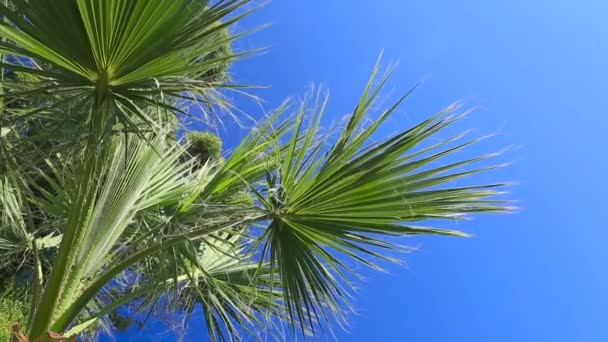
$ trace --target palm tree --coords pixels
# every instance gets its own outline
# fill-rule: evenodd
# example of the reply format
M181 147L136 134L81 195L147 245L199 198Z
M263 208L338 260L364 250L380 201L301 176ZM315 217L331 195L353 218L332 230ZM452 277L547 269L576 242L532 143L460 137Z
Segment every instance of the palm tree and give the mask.
M203 158L175 137L178 115L195 115L187 109L196 104L204 118L232 108L221 91L235 87L216 75L242 54L217 49L240 37L221 33L252 11L244 10L247 0L200 1L186 0L54 0L12 0L0 5L3 22L0 27L3 72L0 149L0 252L7 265L0 266L0 272L18 274L10 280L25 290L18 296L31 302L26 318L12 335L17 340L43 341L91 334L121 319L116 309L128 307L143 313L176 312L187 322L196 306L202 307L209 334L214 340L236 339L245 334L258 334L257 328L285 321L311 335L342 317L353 275L349 266L353 260L375 268L378 260L392 260L385 251L399 250L391 236L430 234L467 236L460 232L422 224L459 219L470 213L508 211L507 202L493 198L505 183L453 186L447 183L501 166L467 167L495 156L490 154L438 166L434 163L481 140L463 140L464 134L429 144L430 138L460 119L454 105L413 127L376 143L369 139L409 95L409 91L370 125L363 124L390 74L380 75L378 62L350 118L335 140L321 134L320 124L327 99L321 92L294 108L287 101L259 123L225 159L206 154Z

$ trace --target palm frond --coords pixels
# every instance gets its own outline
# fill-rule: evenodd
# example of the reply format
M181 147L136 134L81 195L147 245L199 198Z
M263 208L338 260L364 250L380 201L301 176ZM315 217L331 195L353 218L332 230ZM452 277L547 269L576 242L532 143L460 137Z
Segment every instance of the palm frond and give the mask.
M280 276L284 298L292 322L312 326L320 320L328 320L341 315L349 301L348 292L352 265L345 260L349 258L377 269L374 259L393 260L381 250L398 250L399 246L391 239L380 239L383 237L429 234L468 236L461 232L438 227L421 225L417 222L459 219L470 213L510 211L506 201L491 198L499 194L505 183L450 186L450 182L466 178L477 173L488 171L501 166L473 166L497 155L489 154L439 166L433 164L481 140L477 139L458 143L465 135L459 135L434 144L427 144L444 129L462 118L451 113L457 108L453 106L409 129L375 143L369 143L369 138L409 95L405 95L368 127L361 126L388 76L378 80L379 86L374 87L378 70L377 64L371 78L358 104L336 143L326 150L323 143L314 144L318 136L320 118L324 110L324 101L320 101L313 107L308 129L304 129L306 110L301 108L291 128L292 139L288 143L288 153L279 166L267 175L267 183L263 191L265 199L260 200L271 221L260 237L264 255ZM473 165L462 171L458 169Z
M90 205L82 221L67 220L63 233L64 237L69 234L74 237L71 253L71 267L63 271L65 282L60 287L59 297L53 306L41 301L38 315L45 314L58 320L54 325L69 324L59 319L66 316L66 312L82 289L82 280L94 277L104 265L115 250L121 248L117 244L137 213L147 208L172 205L180 201L190 182L192 162L183 163L179 161L182 152L176 147L167 147L159 137L147 142L137 137L120 136L116 138L115 146L105 155L99 156L103 166L98 173L94 174L96 186L91 191ZM75 206L81 198L75 196L79 182L66 181L55 187L58 195L50 199L51 204L57 202L58 197L67 201L66 205ZM79 172L77 168L61 171L67 175L63 177L58 175L53 177L59 181L73 178L69 176ZM52 310L53 315L46 314L44 310ZM71 316L79 313L72 311ZM70 208L66 214L70 214Z
M23 235L25 231L25 221L23 216L24 198L23 192L26 188L21 176L15 155L16 151L13 147L13 141L11 141L12 130L7 127L1 127L2 133L0 136L0 159L4 162L0 169L0 230L12 228L14 233Z
M140 122L155 127L155 121L146 115L146 107L157 107L159 103L174 97L179 98L186 92L203 102L220 104L225 101L215 92L223 83L200 77L206 73L232 63L240 54L227 53L214 57L213 52L241 36L230 35L218 40L218 33L247 15L250 11L230 16L249 0L225 0L211 4L206 1L162 0L156 2L121 0L59 0L55 2L14 0L11 7L0 4L0 14L9 21L0 23L0 34L8 39L0 41L0 51L13 56L12 61L2 62L0 66L12 70L36 75L37 86L28 90L29 96L55 94L83 103L84 108L101 107L101 103L109 103L115 110L109 124L117 120L124 126L135 128ZM84 110L89 122L101 113ZM11 96L11 91L7 91L5 96Z
M258 263L251 260L251 255L243 252L248 246L239 244L240 237L236 234L229 237L225 235L207 241L205 250L199 257L199 264L189 275L189 280L182 289L178 298L180 303L186 304L185 309L191 312L196 304L200 304L203 311L206 324L212 340L233 340L244 334L249 336L254 335L256 330L265 327L268 333L272 332L270 328L273 319L283 319L284 309L279 301L281 297L281 293L275 285L276 279L271 276L267 267L258 270Z

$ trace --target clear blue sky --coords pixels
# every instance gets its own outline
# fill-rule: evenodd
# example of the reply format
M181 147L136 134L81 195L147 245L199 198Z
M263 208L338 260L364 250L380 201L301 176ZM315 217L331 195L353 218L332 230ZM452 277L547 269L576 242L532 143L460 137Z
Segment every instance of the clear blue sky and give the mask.
M608 341L608 234L604 219L607 168L608 36L608 1L589 1L495 1L467 0L419 1L397 0L360 1L332 0L289 1L275 0L239 25L240 30L271 22L272 26L240 42L240 48L269 47L269 52L233 66L234 78L245 83L268 85L272 87L258 92L270 109L285 97L301 95L312 82L321 82L332 91L327 124L351 111L379 51L384 50L386 64L392 61L401 62L389 88L388 99L420 81L425 83L382 133L388 135L417 121L461 98L467 105L480 107L460 128L473 128L477 134L498 133L497 137L483 145L484 151L515 145L501 160L515 163L506 169L477 178L482 181L518 180L510 196L520 201L521 212L504 216L483 216L453 227L475 234L471 239L424 237L407 240L420 250L403 256L408 267L390 266L388 274L366 272L367 281L360 284L355 304L360 313L352 317L349 332L337 331L339 341ZM156 341L158 337L144 338L153 331L120 337L120 340ZM188 339L199 341L203 322L194 322ZM231 145L242 134L229 127L222 133ZM162 335L162 340L172 341L171 335Z

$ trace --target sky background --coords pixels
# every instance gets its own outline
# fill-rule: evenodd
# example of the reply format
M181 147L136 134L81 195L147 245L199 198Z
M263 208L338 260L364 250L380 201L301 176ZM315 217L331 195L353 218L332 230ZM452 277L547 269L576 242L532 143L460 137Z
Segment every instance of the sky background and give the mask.
M330 106L324 123L326 127L352 110L379 52L384 50L384 65L400 62L383 98L389 101L419 82L423 84L380 133L385 136L410 126L457 100L478 109L458 127L463 130L471 128L477 136L495 132L498 136L459 156L463 157L513 146L500 160L514 162L509 168L477 177L478 182L519 181L519 185L510 189L510 197L518 200L521 208L515 215L480 216L471 221L450 226L474 234L472 239L425 237L408 239L406 243L419 249L402 257L407 266L388 265L386 274L364 271L367 281L360 283L355 302L358 314L351 317L349 332L337 331L338 341L608 341L608 233L602 217L606 208L608 164L606 149L608 57L608 1L545 1L537 0L493 1L471 0L418 1L386 0L369 1L325 0L293 1L275 0L238 25L237 30L250 29L269 22L272 26L239 42L237 49L269 47L267 52L237 64L231 69L236 80L245 83L271 86L255 93L265 99L264 107L271 109L287 96L302 96L312 83L321 83L330 90ZM176 338L154 326L148 330L119 335L119 341L172 341ZM193 321L186 340L200 341L205 327L202 320ZM244 134L228 124L221 132L230 147ZM258 118L262 111L245 101L237 104Z

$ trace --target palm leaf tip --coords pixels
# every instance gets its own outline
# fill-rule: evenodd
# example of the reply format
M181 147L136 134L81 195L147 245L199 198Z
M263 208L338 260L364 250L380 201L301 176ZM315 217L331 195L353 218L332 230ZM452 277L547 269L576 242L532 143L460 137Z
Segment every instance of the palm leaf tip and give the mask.
M400 249L391 236L427 235L470 236L464 232L415 224L422 221L436 222L462 219L472 214L488 212L507 212L513 209L508 202L499 198L506 183L471 185L460 185L479 173L490 171L507 165L482 166L484 162L498 156L494 153L453 162L464 149L485 139L464 140L466 133L436 142L438 134L465 116L453 114L458 105L453 105L434 116L393 136L371 144L367 141L377 130L385 119L396 111L407 95L383 113L379 120L366 127L362 124L372 108L379 91L386 82L386 76L378 81L379 86L374 87L378 70L376 66L365 91L347 125L341 133L336 144L325 151L313 144L319 132L318 120L323 112L324 105L299 110L291 130L292 137L284 148L283 162L277 170L267 177L266 192L267 199L261 202L272 221L260 238L264 241L263 253L280 275L284 299L292 321L309 327L340 313L348 300L348 275L353 269L344 260L351 259L374 268L378 267L371 259L392 260L386 252ZM303 115L312 111L309 128L303 129Z

